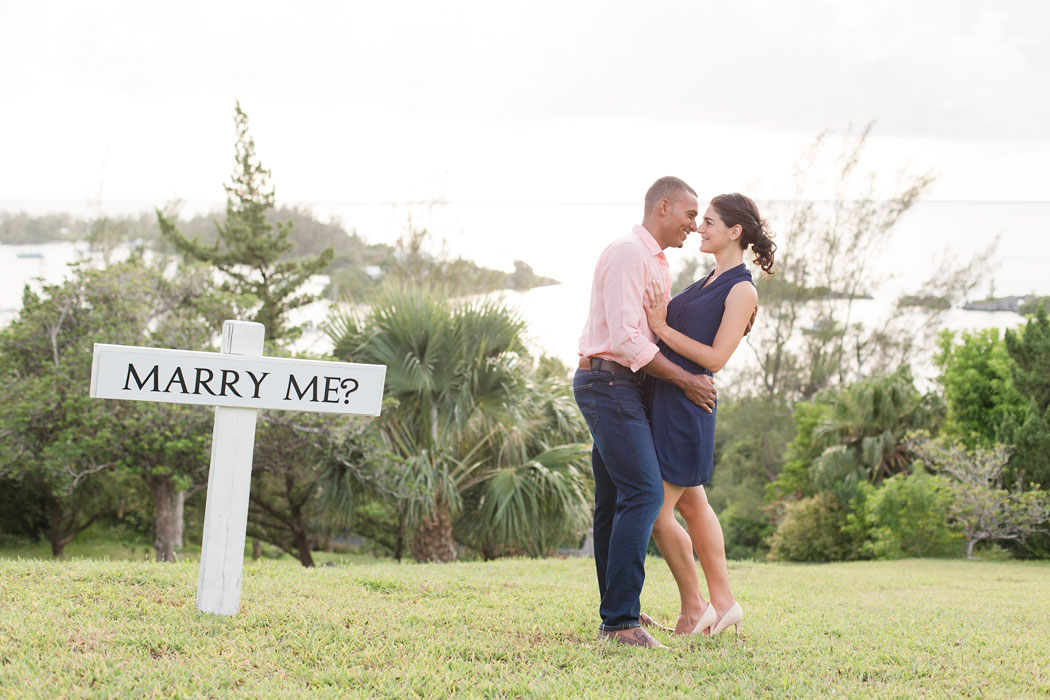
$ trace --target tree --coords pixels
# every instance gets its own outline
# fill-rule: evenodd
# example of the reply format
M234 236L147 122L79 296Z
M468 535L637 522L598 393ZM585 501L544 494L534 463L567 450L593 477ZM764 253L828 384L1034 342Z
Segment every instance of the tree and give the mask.
M204 487L206 483L213 412L202 406L155 404L147 402L119 402L124 405L114 406L112 415L120 427L118 463L121 470L140 477L148 488L153 503L155 556L157 561L177 562L177 549L182 546L183 506L186 497Z
M31 216L25 212L0 212L0 244L36 244L67 240L73 237L71 231L83 223L73 219L70 214L49 214L37 216Z
M1011 427L1022 424L1027 414L1027 406L1023 397L1015 388L1011 377L1012 361L997 328L971 332L963 331L958 337L950 331L942 332L935 361L941 372L939 380L943 387L947 411L944 430L970 448L980 445L988 447L998 442L1008 442L1011 437Z
M507 408L507 414L483 428L491 437L486 440L476 485L465 490L463 516L458 519L454 531L458 538L489 559L505 554L552 555L559 544L576 546L580 534L590 525L589 449L587 429L565 377L566 368L547 357L537 371L524 371L524 389Z
M814 444L824 449L811 465L812 482L817 491L834 490L846 504L850 502L857 485L864 480L874 485L893 475L906 472L913 459L909 442L905 438L910 431L931 427L938 415L939 407L933 394L922 395L916 390L908 368L904 367L886 377L858 382L836 392L828 392L822 398L829 408L827 416L816 425L813 431Z
M767 499L786 502L784 516L769 543L776 557L810 561L819 556L834 559L860 556L868 533L866 527L858 527L858 518L862 519L864 502L874 486L897 474L907 474L914 459L908 433L934 425L941 411L936 396L917 392L907 366L890 375L857 382L838 390L826 389L812 401L796 403L794 413L796 432L786 451L784 468L767 489ZM810 536L803 533L810 527L821 528ZM820 555L815 551L826 545L832 549ZM799 544L791 542L798 537L804 538Z
M420 561L452 561L457 555L453 534L453 518L460 512L462 491L476 469L477 444L468 442L468 433L485 411L500 412L517 387L512 367L518 353L525 351L521 343L522 322L483 303L459 309L427 292L405 288L391 290L388 297L375 305L367 319L346 316L332 336L336 343L334 354L344 360L387 365L385 395L399 403L385 410L378 422L387 447L405 463L404 487L425 496L424 502L408 502L399 515L413 530L411 545L414 556Z
M176 549L182 545L183 508L186 497L205 487L207 477L213 411L205 406L156 404L149 402L107 402L120 426L119 460L123 469L141 477L149 489L153 500L156 557L158 561L177 561ZM151 269L138 262L138 274L142 276L137 285L125 283L122 293L136 295L141 305L150 310L143 315L138 341L129 344L176 348L208 349L213 347L224 319L239 316L237 300L216 287L209 270L202 266L184 266L167 275L158 268Z
M170 407L141 402L103 401L88 398L93 342L176 347L206 347L228 310L225 297L214 295L207 270L187 268L169 278L137 257L100 271L77 267L67 282L46 287L38 294L27 289L20 317L0 333L0 394L8 407L0 418L0 433L5 438L0 475L30 485L43 504L53 555L60 556L65 545L78 533L117 506L116 482L126 472L143 476L154 497L158 560L173 560L176 523L172 517L174 495L200 479L205 456L207 411L201 407Z
M1002 479L1003 468L1009 459L1010 449L1000 444L990 448L979 446L969 450L942 438L934 441L926 435L920 435L912 440L912 448L929 469L941 471L950 477L949 486L953 493L954 501L950 509L953 520L962 528L966 541L966 556L973 560L975 544L989 540L1021 540L1036 532L1047 532L1046 523L1050 516L1050 493L1042 491L1009 491L1003 488Z
M1050 488L1050 387L1050 322L1045 307L1040 304L1034 316L1030 318L1021 332L1007 331L1005 335L1006 349L1012 361L1011 376L1014 386L1028 404L1027 413L1012 430L1012 441L1016 448L1008 467L1008 476L1016 482L1019 488L1027 488L1031 483Z
M452 561L457 555L455 532L457 517L490 517L484 524L497 533L494 544L520 536L526 515L534 526L549 522L548 514L573 517L565 508L586 508L586 492L578 486L586 448L576 445L578 461L566 458L566 452L543 438L544 431L529 423L537 417L534 403L530 406L522 321L495 301L452 302L427 288L389 287L366 315L340 317L331 327L337 357L349 361L387 365L385 395L388 403L377 423L385 445L403 464L399 489L420 496L399 505L397 522L411 531L411 550L419 561ZM478 531L461 523L459 529L477 540ZM543 549L551 539L545 532L543 539L532 544ZM563 398L559 417L571 415Z
M830 405L819 398L812 401L800 401L794 404L793 411L794 436L785 448L783 469L766 488L766 499L774 501L788 499L796 500L814 495L817 491L813 482L812 465L821 455L825 449L822 443L816 439L815 433L819 425L831 417Z
M303 566L314 567L312 551L321 548L336 534L350 530L353 522L354 507L360 496L369 496L380 490L392 498L400 496L390 488L390 477L381 473L377 463L375 437L369 420L303 412L264 412L257 431L251 488L248 527L249 536L271 543L298 559Z
M21 314L0 333L0 395L6 408L0 415L0 437L3 441L0 475L7 484L22 491L31 503L42 513L53 556L59 558L70 540L108 512L110 503L99 493L104 491L101 473L113 466L108 460L97 459L74 438L78 428L98 420L100 407L87 404L85 391L77 391L76 379L88 377L76 338L69 337L90 321L81 312L82 289L67 286L45 288L40 295L25 289Z
M949 307L960 302L978 278L981 268L973 261L943 260L918 295L938 299L936 304L914 306L902 296L894 314L876 324L857 321L857 303L867 298L882 280L873 275L874 264L900 221L934 181L932 174L904 175L886 185L863 161L872 127L871 123L855 133L848 129L838 137L831 131L822 132L798 163L794 203L782 210L773 205L764 213L785 242L777 252L777 275L756 278L760 302L759 316L747 341L760 365L752 386L767 395L783 397L788 403L813 397L822 390L885 374L909 362L932 344L931 334Z
M104 265L109 265L116 247L128 238L128 223L127 219L111 218L100 213L98 217L89 221L86 239L92 252L101 256Z
M188 258L204 262L220 270L226 278L226 288L239 295L252 297L257 301L253 320L266 326L266 339L273 343L297 337L301 331L288 325L288 312L315 300L311 294L300 293L301 286L312 276L327 269L334 257L331 246L315 256L296 260L283 259L295 244L289 239L291 224L272 224L267 219L267 213L274 208L275 190L267 187L270 174L255 157L255 143L249 133L248 118L237 102L235 109L236 142L235 147L235 169L229 185L224 185L227 195L226 221L217 227L217 237L213 245L207 246L188 238L158 209L157 216L162 236Z
M710 498L716 510L721 512L731 501L741 506L741 499L727 494L730 490L747 492L749 503L748 516L759 517L763 502L762 493L765 485L776 479L783 465L785 450L795 431L791 408L778 400L760 396L744 396L720 402L715 435L715 453L718 464L712 483Z
M275 203L275 189L269 186L270 171L263 168L256 157L254 141L250 135L248 118L237 102L235 106L235 165L230 184L224 186L227 196L226 216L222 224L216 223L216 238L209 246L186 236L158 209L157 214L161 235L186 257L209 264L223 273L225 288L239 297L254 300L254 321L264 324L267 343L272 347L279 347L301 335L301 329L290 325L288 316L291 311L315 300L315 295L300 291L310 277L327 270L333 259L333 247L327 247L317 254L296 259L287 258L296 245L289 237L293 224L271 221ZM286 467L301 474L309 473L316 465L309 462L313 453L309 452L283 453L286 459L298 460L298 465ZM284 542L284 534L280 527L268 539ZM280 452L280 446L269 443L264 435L258 447L272 446ZM289 511L283 515L295 522L300 517ZM269 521L260 516L256 520L256 528ZM299 501L297 497L289 495L288 507ZM257 450L257 458L266 461L264 451Z
M754 557L765 553L764 541L772 527L764 497L765 488L780 475L784 462L785 449L795 432L792 409L778 397L755 395L720 399L715 434L715 469L711 483L706 487L711 505L719 515L725 532L727 552L730 558Z

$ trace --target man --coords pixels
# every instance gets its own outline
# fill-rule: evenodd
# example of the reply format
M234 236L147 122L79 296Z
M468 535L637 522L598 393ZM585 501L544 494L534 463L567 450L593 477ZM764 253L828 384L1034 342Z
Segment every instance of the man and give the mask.
M659 352L643 311L643 293L653 279L660 279L665 290L671 287L669 267L663 249L682 246L689 233L695 231L699 206L696 192L678 177L662 177L646 193L642 224L608 246L599 257L593 278L588 319L580 338L580 366L574 377L574 395L593 437L592 464L595 482L594 537L595 559L601 600L599 637L627 644L654 647L664 647L639 625L640 593L644 580L644 561L652 527L663 500L662 479L643 403L641 372L677 385L691 401L711 412L716 394L712 378L705 375L692 375L671 362Z

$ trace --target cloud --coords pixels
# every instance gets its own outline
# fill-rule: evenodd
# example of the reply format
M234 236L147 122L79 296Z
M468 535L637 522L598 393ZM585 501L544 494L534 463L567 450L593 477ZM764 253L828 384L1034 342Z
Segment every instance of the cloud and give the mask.
M101 1L5 3L0 14L0 90L12 105L0 135L0 156L19 171L0 181L7 196L29 196L34 189L94 193L101 179L125 196L223 196L218 185L229 173L232 101L238 97L250 115L260 154L296 197L393 196L400 186L411 199L432 187L436 177L479 188L489 173L544 173L561 193L599 167L609 173L643 161L648 170L685 172L706 154L733 161L733 182L749 183L750 173L784 169L799 146L823 128L878 121L877 136L903 140L892 152L908 154L908 143L939 141L928 153L975 152L973 143L1011 144L1009 164L1031 165L1023 152L1045 153L1050 142L1050 42L1050 3L1017 0L992 7L977 0L831 2L816 0L718 2L710 0L480 2L216 2L150 3ZM967 193L1015 188L1024 172L993 187L990 167L979 182L966 172L945 177ZM1040 174L1023 191L1038 191Z
M182 101L206 94L257 96L420 114L524 120L628 118L813 130L850 121L879 121L881 128L895 134L952 136L971 139L1046 138L1050 116L1050 49L1042 39L1050 32L1050 6L1037 1L1005 3L994 9L974 0L839 2L788 0L781 2L553 2L529 2L252 3L71 3L14 17L14 23L30 24L42 39L20 86L45 83L86 92L175 96Z

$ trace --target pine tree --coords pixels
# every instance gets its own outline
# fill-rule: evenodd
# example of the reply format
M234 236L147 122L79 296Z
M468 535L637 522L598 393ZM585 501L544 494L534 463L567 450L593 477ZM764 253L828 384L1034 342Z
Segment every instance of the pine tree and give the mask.
M191 240L158 210L157 214L161 234L184 256L207 263L223 273L225 290L254 301L254 320L264 325L267 342L276 346L301 336L301 329L289 325L288 313L315 300L315 296L300 290L311 276L326 271L333 260L333 250L330 246L317 255L296 260L288 257L295 245L289 237L292 227L291 221L273 224L268 217L275 209L275 190L269 183L270 173L257 159L248 119L238 102L235 106L235 167L229 185L223 185L227 195L226 217L222 223L216 223L217 236L213 245L202 244L196 238ZM256 453L261 463L281 445L265 419L256 438ZM300 451L296 459L285 464L286 468L308 474L317 466L312 454ZM260 474L252 483L254 516L258 515L260 493L265 490L266 474ZM312 565L308 543L300 539L298 549L303 565ZM298 523L299 515L290 502L280 516ZM278 540L280 533L274 532L262 539Z
M257 301L254 320L265 325L267 341L277 342L297 338L302 330L288 325L288 312L311 302L315 297L299 290L310 277L327 269L333 259L333 249L329 247L316 256L297 260L286 259L294 244L289 238L291 222L271 224L266 215L275 207L275 189L269 186L270 171L263 168L256 156L254 142L250 135L248 117L237 102L235 109L236 144L235 149L235 168L229 185L224 185L227 195L226 221L217 225L217 240L210 246L188 238L158 209L158 221L162 235L183 255L209 264L222 271L226 278L225 287L236 294L253 296Z

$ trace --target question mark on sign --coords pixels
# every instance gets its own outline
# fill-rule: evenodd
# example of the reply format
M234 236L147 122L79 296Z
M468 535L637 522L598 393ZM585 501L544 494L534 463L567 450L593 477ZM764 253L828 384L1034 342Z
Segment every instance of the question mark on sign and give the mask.
M349 394L355 391L359 388L359 382L352 378L348 378L340 381L340 387L346 389L348 383L353 383L353 387L347 390L345 396L344 404L349 404Z

